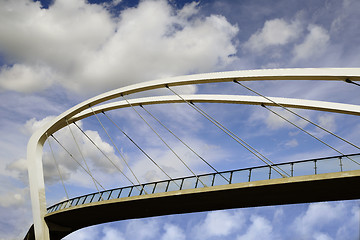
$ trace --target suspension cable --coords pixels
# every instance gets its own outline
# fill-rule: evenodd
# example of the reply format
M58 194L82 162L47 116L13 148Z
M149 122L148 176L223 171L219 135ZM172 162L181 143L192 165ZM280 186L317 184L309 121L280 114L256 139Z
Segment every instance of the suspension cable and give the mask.
M242 84L236 80L233 81L238 84L252 92L262 97L276 105L289 112L293 114L311 124L330 134L335 137L360 150L360 147L356 145L337 135L315 123L308 119L300 115L288 108L274 101L270 98L269 98L250 88Z
M93 110L91 106L89 106L89 107L98 121L99 123L102 127L108 137L112 143L112 144L115 148L130 171L138 183L141 187L143 191L144 191L146 195L147 193L143 186L138 179L133 171L130 167L128 163L123 155L119 150L117 146L107 131L98 117Z
M90 170L88 166L87 162L82 152L73 132L69 124L67 119L66 118L66 122L69 129L76 145L79 152L83 160L88 171L90 172ZM98 187L95 181L93 180L95 179L92 179L94 184L96 188L100 195L100 192Z
M274 168L273 167L273 166L284 173L285 173L285 175L289 177L291 176L278 166L269 159L262 154L254 148L244 140L239 137L234 133L219 122L213 118L202 109L198 106L193 103L191 103L192 105L202 113L213 121L215 122L212 122L220 128L226 130L223 132L231 134L229 136L239 143L249 151L254 154L254 152L256 153L255 156L257 156L259 158L260 155L264 160L265 158L268 162L264 161L269 167L272 166L271 168L277 172L284 177L281 173ZM271 163L269 165L268 161L269 162ZM261 157L260 160L262 160Z
M120 130L139 150L151 161L152 161L154 165L160 169L169 179L175 183L176 183L159 165L139 146L134 140L119 127L104 111L102 113Z
M88 135L88 134L85 133L84 130L81 129L76 123L77 122L73 122L73 123L87 138L104 156L123 176L133 185L135 185L125 174L104 152Z
M65 186L63 178L58 165L56 160L54 152L47 133L46 134L46 138L47 136L49 146L52 154L53 160L54 158L55 165L56 167L61 180L61 182L65 192L67 200L69 199L69 196Z
M63 148L76 163L96 182L104 191L106 189L95 179L91 173L92 172L86 171L88 170L84 168L79 161L77 161L75 157L63 146L57 138L54 137L56 136L51 135L52 138Z
M233 133L228 129L197 106L193 103L186 100L166 85L166 87L186 103L195 110L202 115L230 137L241 145L255 156L258 158L272 169L278 173L284 178L288 176L288 177L291 176L278 166L274 164L274 163L259 152L248 144L243 140ZM284 173L282 173L278 172L280 171ZM280 169L278 170L276 168Z
M345 155L345 154L331 146L307 131L299 126L292 122L287 119L269 108L263 104L260 105L265 108L271 112L284 120L302 131L307 134L314 138L325 145L332 149L343 156L348 158L350 160L359 165L360 165L360 163L359 163L351 158Z
M226 178L219 172L209 163L194 150L187 144L183 141L172 131L167 127L157 118L146 109L145 109L143 105L140 105L141 109L142 108L153 118L162 126L177 139L185 146L191 151L205 163L212 169L229 183L231 181Z
M124 96L122 93L121 95L123 98L131 107L137 114L148 126L158 137L168 148L183 164L198 180L202 183L204 187L207 187L207 185L201 181L201 180L190 168L179 156L166 142L156 131L142 116L134 107Z

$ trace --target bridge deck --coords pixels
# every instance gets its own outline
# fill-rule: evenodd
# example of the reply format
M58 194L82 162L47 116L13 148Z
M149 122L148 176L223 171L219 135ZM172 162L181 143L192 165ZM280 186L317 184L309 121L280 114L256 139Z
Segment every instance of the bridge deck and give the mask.
M262 206L301 203L325 201L360 199L360 191L358 187L360 183L360 168L346 158L338 156L329 158L315 159L286 163L277 165L291 173L292 177L284 178L267 166L263 166L211 174L201 175L200 179L208 186L204 187L195 177L177 178L180 188L171 181L165 181L143 184L145 191L152 194L145 194L140 186L133 186L120 188L94 193L64 201L49 208L45 219L48 224L52 239L59 239L80 228L106 222L137 218L224 209ZM360 154L352 154L351 158L359 160ZM230 185L222 176L230 180Z
M128 197L150 194L205 187L204 184L208 187L229 184L275 179L283 177L279 173L275 171L269 166L261 166L207 174L198 175L199 178L193 176L142 184L142 185L129 186L92 193L63 201L48 208L49 213L76 206L95 202ZM272 165L282 169L289 173L290 177L321 174L326 173L339 172L360 169L360 166L356 164L346 157L347 156L354 160L360 161L360 154L354 154L350 155L330 157L297 161Z

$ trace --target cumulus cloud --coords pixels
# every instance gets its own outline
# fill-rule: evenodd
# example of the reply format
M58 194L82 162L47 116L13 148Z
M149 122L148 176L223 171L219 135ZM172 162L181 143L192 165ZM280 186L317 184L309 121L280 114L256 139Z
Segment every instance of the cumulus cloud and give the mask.
M342 220L339 219L343 219L344 215L348 215L348 211L344 208L347 206L342 203L335 204L325 203L311 203L306 212L295 219L292 227L299 235L299 237L309 239L327 239L326 229L333 224ZM348 226L351 227L351 225Z
M104 235L102 239L105 240L125 240L125 239L122 232L114 228L108 227L104 227L103 231L102 231Z
M326 234L324 233L317 233L314 235L314 239L317 240L332 240L332 238Z
M73 233L64 239L88 239L97 236L98 239L132 239L136 240L147 239L175 240L192 239L235 239L239 240L274 239L292 239L295 235L299 239L324 240L333 239L356 239L359 235L358 218L359 210L357 201L351 201L353 202L315 203L307 205L291 205L282 207L280 211L275 207L243 209L242 210L216 211L205 214L194 215L190 217L182 215L178 217L166 217L131 220L108 224L101 228L92 227ZM181 219L179 222L174 219Z
M251 220L251 224L248 228L245 234L242 235L237 237L237 240L251 240L264 239L264 240L276 238L273 233L273 227L270 222L265 218L261 216L253 215L252 215L250 219Z
M29 182L28 181L28 176L27 172L28 168L27 160L25 158L21 158L17 160L13 162L12 162L6 166L6 169L13 172L17 173L19 179L25 183Z
M286 145L284 146L293 147L297 147L299 144L297 140L296 139L292 139L284 144Z
M176 141L166 140L168 145L172 147L173 152L163 144L159 139L153 139L153 141L158 141L162 146L154 146L145 148L145 150L150 157L172 178L187 176L193 176L192 172L184 165L184 163L194 172L197 174L207 172L209 171L209 167L197 156L181 143L182 142ZM192 149L209 163L213 164L224 157L228 156L228 154L218 146L210 144L205 141L194 136L192 139L181 139L191 146ZM168 177L147 158L142 154L136 157L137 161L133 165L133 169L145 182L157 181L163 179L168 179ZM173 153L175 152L179 157L179 158Z
M101 176L101 178L108 177L102 180L106 182L111 182L115 179L110 177L113 174L118 172L117 168L123 171L123 163L122 161L115 152L115 148L110 144L101 138L98 132L91 130L85 130L85 133L95 142L96 146L89 141L85 135L78 130L75 126L71 126L71 130L67 127L58 132L55 136L67 151L57 144L53 139L49 139L51 142L57 163L67 178L75 178L76 181L71 181L78 185L87 186L91 180L90 176L86 173L85 169L91 172L96 177L94 178ZM44 172L51 171L54 167L54 159L49 148L48 152L44 154L44 163L49 162L49 164L44 166ZM98 149L99 147L106 156L104 156ZM78 124L82 129L81 121ZM72 157L69 156L68 152L72 153ZM50 181L50 176L45 179ZM58 172L56 175L50 175L52 176L57 176Z
M89 4L82 0L71 1L67 0L56 1L47 9L41 9L39 2L25 1L5 1L0 11L0 29L2 33L0 37L0 53L15 64L3 67L0 72L0 87L7 90L22 91L32 91L41 90L55 83L60 84L69 89L81 92L86 91L97 92L138 82L166 76L211 71L228 65L234 60L233 56L236 52L236 46L233 41L238 32L238 28L230 24L225 17L217 15L203 16L198 15L198 6L195 2L185 5L182 9L176 10L166 0L154 1L141 1L137 7L126 9L114 18L104 5ZM113 4L120 3L116 0Z
M244 48L248 49L253 52L261 52L268 47L285 45L293 41L298 38L302 31L302 26L300 21L296 20L289 22L283 19L277 18L278 19L267 20L264 24L263 28L259 30L250 37L248 41L243 44Z
M99 235L100 229L97 228L93 226L86 228L86 231L80 230L77 231L69 235L64 238L66 240L85 240L89 239L94 238ZM116 231L116 229L115 229L104 228L105 237L107 234L107 232L109 232L109 236L112 236L112 233ZM116 239L122 240L120 235L119 238Z
M29 92L43 90L50 86L53 82L53 78L51 71L48 67L38 66L32 66L21 64L15 64L12 66L4 66L0 68L0 89L10 90L14 91L25 92Z
M300 119L291 113L283 109L275 108L269 108L277 114L272 113L274 112L266 111L255 111L251 114L250 119L252 121L263 121L269 129L273 130L277 130L283 128L292 128L295 126L293 126L289 123L283 119L280 117L282 117L297 125L297 126L304 127L308 124L307 122L301 119Z
M70 181L81 186L88 186L90 178L84 169L89 170L96 175L100 175L104 178L106 175L110 175L118 171L116 168L108 159L108 158L121 170L123 169L122 162L115 152L114 147L102 139L97 131L89 130L84 130L87 135L96 145L95 147L82 132L74 126L69 126L62 129L54 135L58 141L62 144L66 151L51 137L47 141L44 146L43 160L44 176L46 183L53 184L60 181L60 176L66 181L72 179L77 181ZM18 177L24 182L27 182L27 161L23 157L7 165L7 169L18 173ZM22 130L29 135L54 118L50 116L41 120L31 119L26 122ZM82 128L82 122L76 123ZM102 155L98 148L107 156ZM110 179L105 180L104 182L111 181ZM70 152L72 156L68 156Z
M14 188L6 193L7 194L1 194L0 197L0 206L5 207L16 207L23 206L26 200L27 201L29 200L26 198L29 193L29 189L27 188L21 188L23 189L18 188Z
M185 240L186 238L186 236L181 228L175 225L171 224L165 224L164 227L165 232L161 238L161 240Z
M331 132L335 132L337 128L337 127L334 115L330 115L322 114L317 117L317 124L323 128ZM323 137L328 135L329 134L325 131L320 129L321 128L316 128L313 133L315 136L319 137Z
M327 31L323 27L316 25L312 24L308 26L308 30L309 32L302 43L298 44L295 46L293 51L294 57L294 61L306 60L312 57L318 57L325 52L329 44L330 37Z
M230 212L222 211L214 211L207 214L205 219L199 224L194 227L196 239L201 239L213 237L225 237L231 234L236 231L238 231L243 227L244 221L244 216L241 211Z
M55 118L55 116L48 116L40 120L35 119L37 118L31 118L29 121L28 119L22 129L23 133L30 135L31 135L36 132L36 131L42 127L43 127L47 124L49 124L51 120Z
M144 239L152 239L158 236L160 229L160 225L158 221L150 219L144 220L140 219L138 220L133 220L129 222L126 226L126 238L129 239L143 240ZM142 229L141 230L141 231L138 230Z

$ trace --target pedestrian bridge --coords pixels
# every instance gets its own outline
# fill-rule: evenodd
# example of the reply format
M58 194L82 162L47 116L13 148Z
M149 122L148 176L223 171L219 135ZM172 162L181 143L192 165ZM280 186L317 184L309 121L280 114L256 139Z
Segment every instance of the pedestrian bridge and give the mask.
M60 202L48 208L45 219L49 227L51 239L61 239L72 232L85 227L108 222L128 219L204 211L238 208L325 201L360 199L360 192L357 187L360 182L360 167L351 160L360 161L360 154L348 155L313 159L277 164L281 168L287 170L291 173L291 177L284 178L267 165L222 172L198 175L198 178L192 176L143 184L112 189L105 191L96 192Z
M225 188L230 186L222 186L242 183L246 183L248 187L257 186L259 185L252 182L262 181L266 184L272 184L267 180L280 179L284 179L281 175L273 171L271 167L266 165L255 167L235 170L215 173L203 174L196 177L192 176L148 183L117 188L109 190L92 193L63 201L52 206L47 209L47 216L51 216L63 210L70 210L77 207L90 206L97 205L92 203L104 204L102 202L111 203L115 200L128 201L124 198L135 199L140 199L137 197L160 193L159 196L163 193L186 190L191 189L190 192L194 192L193 189L199 189L208 187L221 186ZM356 160L360 160L360 154L353 154L351 155L340 156L283 163L274 165L279 166L283 169L289 170L291 177L301 177L306 176L311 179L316 175L327 174L320 177L339 176L345 176L352 177L360 167L346 157ZM274 180L274 184L293 182L288 180L284 181ZM331 193L337 196L340 191L337 188ZM323 199L323 201L328 200L332 199ZM177 192L176 195L183 192ZM322 195L325 197L329 194Z
M348 104L285 98L267 97L243 85L241 81L282 80L344 81L345 84L360 80L360 69L279 69L277 70L260 70L194 75L158 80L117 89L85 101L61 114L33 135L28 144L29 178L35 227L30 229L25 239L53 239L60 239L72 232L85 227L106 222L137 218L224 209L339 200L360 199L360 192L358 188L360 181L360 154L345 154L274 111L270 107L279 107L297 116L359 150L358 146L317 125L289 109L294 108L331 112L360 116L360 106ZM80 120L94 115L101 124L97 114L103 114L158 168L169 178L155 182L134 184L129 177L123 172L96 146L100 151L132 184L128 186L107 190L103 190L65 200L47 208L46 203L44 177L42 162L42 151L44 143L51 136L81 167L92 179L96 187L101 185L91 173L88 167L80 164L53 134L63 128L73 124L95 145L94 141L75 123ZM282 163L274 163L195 104L204 102L209 103L259 105L283 119L338 153L336 156ZM155 117L144 108L145 105L176 103L184 103L199 113L264 164L259 166L234 170L218 171ZM110 118L105 112L121 108L131 108L148 125L193 175L180 178L171 178L166 171ZM140 107L211 168L214 172L207 174L196 174L191 169L140 114L135 108ZM234 82L259 96L254 96L201 94L193 95L178 94L173 86L223 82ZM174 95L148 97L127 99L126 95L162 88L170 92ZM126 165L137 181L136 176L124 158ZM117 150L116 142L108 135L113 145ZM123 98L120 102L110 101L117 98Z

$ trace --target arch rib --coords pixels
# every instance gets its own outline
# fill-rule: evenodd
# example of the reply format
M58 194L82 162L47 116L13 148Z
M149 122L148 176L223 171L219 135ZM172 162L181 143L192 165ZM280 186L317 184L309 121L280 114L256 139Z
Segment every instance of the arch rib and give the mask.
M181 76L168 78L140 83L116 89L99 95L83 102L66 111L57 117L39 132L43 132L40 137L46 139L45 132L49 134L56 132L58 129L62 128L65 120L70 118L92 106L117 98L121 96L165 87L166 85L171 86L176 86L222 82L230 82L234 80L241 81L254 81L277 80L304 80L327 81L345 81L349 79L353 81L360 81L360 68L300 68L296 69L264 69L258 70L236 71L201 74Z
M83 102L66 111L55 118L46 125L33 134L29 141L27 151L27 157L29 165L28 169L34 221L35 234L37 239L49 239L48 230L44 218L46 211L46 205L44 179L42 161L42 151L43 145L46 139L46 133L50 135L66 125L66 121L85 110L90 106L93 106L121 96L165 87L166 85L171 86L177 86L217 82L244 81L275 80L316 80L339 81L351 80L352 81L360 81L360 68L321 68L317 69L313 68L301 69L276 69L224 72L192 75L168 78L141 83L121 88L104 93Z
M355 105L322 101L307 100L288 98L271 97L270 99L277 103L282 105L285 107L314 110L354 115L360 116L360 105ZM267 100L262 97L256 96L228 95L221 95L199 94L197 95L181 95L185 100L195 102L238 104L253 105L258 105L265 104L269 106L279 106ZM161 96L131 99L127 100L134 106L145 105L165 104L172 103L183 103L183 100L173 95L168 96ZM125 101L120 101L101 105L93 108L95 113L99 113L116 109L130 107L129 103ZM94 114L89 110L85 110L69 119L69 121L74 122L88 117Z

